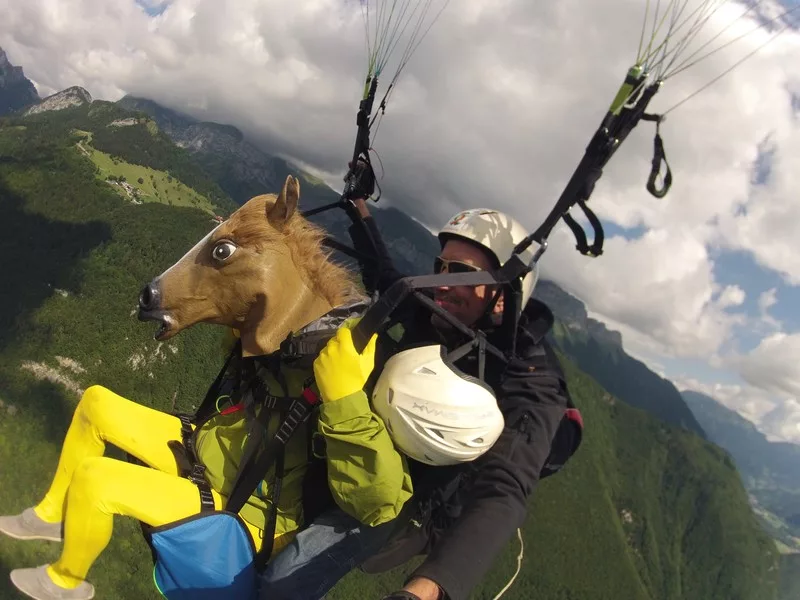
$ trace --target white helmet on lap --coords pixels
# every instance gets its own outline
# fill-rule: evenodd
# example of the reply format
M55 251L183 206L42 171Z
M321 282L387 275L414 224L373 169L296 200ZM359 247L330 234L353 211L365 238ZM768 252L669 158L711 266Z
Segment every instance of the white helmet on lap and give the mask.
M474 460L491 448L502 432L504 419L491 388L483 382L460 371L443 358L444 350L441 345L429 345L399 352L388 360L373 390L373 407L384 422L398 450L418 461L437 466L450 465Z
M438 236L443 247L449 237L460 238L476 244L487 250L496 260L498 268L511 258L514 247L529 235L526 229L517 221L509 215L495 210L479 208L462 211L452 217L440 231ZM525 307L532 294L538 278L538 266L534 265L533 269L523 278L522 289L521 309ZM528 265L532 259L534 254L534 244L530 244L519 256Z

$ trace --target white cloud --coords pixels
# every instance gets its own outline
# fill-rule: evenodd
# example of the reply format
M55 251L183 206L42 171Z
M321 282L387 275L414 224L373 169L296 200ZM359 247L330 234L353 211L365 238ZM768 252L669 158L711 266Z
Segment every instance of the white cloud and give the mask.
M769 309L777 303L777 288L772 288L762 293L759 297L758 304L762 314L767 314Z
M710 383L693 378L683 377L676 377L673 381L680 390L691 390L699 392L713 398L728 408L738 413L743 417L760 427L764 415L774 409L775 401L771 395L759 389L747 385L733 384Z
M616 236L607 240L605 254L598 260L588 260L569 250L567 234L563 232L553 241L565 248L553 262L546 264L545 273L566 289L585 299L602 320L613 322L621 331L627 348L637 354L636 348L673 356L708 357L732 336L735 325L743 322L743 316L726 312L729 307L742 304L745 292L736 286L730 286L720 291L714 281L711 261L703 244L689 232L651 229L640 238L630 242Z
M751 422L771 441L800 443L800 404L795 398L771 394L756 386L748 385L709 383L686 377L677 377L672 380L680 390L693 390L713 398L724 406L736 412L741 416Z
M777 288L772 288L759 295L758 306L759 306L761 322L769 328L775 330L780 330L782 326L780 321L774 318L769 311L777 302Z
M794 398L788 398L782 402L778 402L773 409L763 416L762 421L762 425L764 429L768 434L769 441L784 441L800 443L800 403Z
M720 352L743 322L738 310L747 294L756 294L744 280L723 289L716 280L710 251L716 247L746 250L764 267L777 270L790 283L800 283L795 241L800 233L800 161L800 122L791 109L791 93L800 91L800 33L786 32L745 63L668 116L661 131L675 179L671 192L665 199L653 199L644 189L652 152L652 123L641 123L609 164L589 204L603 221L644 230L640 239L608 238L604 256L593 260L576 254L569 230L559 224L543 262L546 273L587 302L590 310L620 327L628 343L669 356L696 356L721 364ZM391 99L375 143L387 173L381 184L387 199L434 228L462 206L491 205L512 213L531 229L538 225L561 192L635 56L644 6L640 0L614 0L601 6L576 0L554 2L458 0L450 5L411 61ZM141 4L155 8L159 0L0 0L0 43L44 92L84 85L95 98L115 100L125 93L145 96L201 118L234 124L269 150L298 159L339 179L352 148L365 64L363 27L357 0L240 0L224 3L213 0L173 0L157 18L148 16ZM760 31L668 81L650 106L652 112L664 111L703 86L767 38ZM762 185L752 187L752 168L766 139L771 150L770 174ZM732 1L714 14L708 26L713 32L744 9ZM733 36L753 26L745 18L727 33Z
M746 295L743 289L737 285L729 285L722 290L717 301L717 306L721 309L742 305L745 301Z
M759 345L745 357L731 358L731 363L738 367L743 377L751 384L774 393L796 398L800 396L800 333L789 334L781 333L775 333L763 339Z

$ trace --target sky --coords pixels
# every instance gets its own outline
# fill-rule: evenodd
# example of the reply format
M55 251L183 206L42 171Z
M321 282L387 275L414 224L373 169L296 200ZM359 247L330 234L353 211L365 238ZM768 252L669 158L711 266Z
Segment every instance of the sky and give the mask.
M705 392L752 421L772 440L800 441L800 199L800 32L790 27L769 42L777 28L767 21L797 3L763 1L743 17L745 4L723 0L698 31L687 52L722 31L697 57L733 38L734 42L665 81L648 110L667 114L660 129L674 178L669 195L658 200L645 190L653 148L654 125L643 121L631 134L606 167L589 203L606 229L605 253L596 259L580 256L563 222L553 232L541 263L542 273L585 302L591 316L622 332L625 349L681 388ZM455 0L449 3L411 58L392 93L373 146L384 168L379 173L385 203L400 207L434 231L460 208L491 207L507 211L533 231L559 196L637 54L647 4L641 0L531 2L527 0ZM293 159L337 186L351 152L367 60L362 0L104 0L0 0L0 43L13 64L22 66L43 96L76 84L85 87L95 99L116 100L128 93L149 98L202 119L234 124L261 148ZM757 48L750 58L686 102L676 106ZM688 0L687 15L700 0ZM433 11L445 2L432 0Z

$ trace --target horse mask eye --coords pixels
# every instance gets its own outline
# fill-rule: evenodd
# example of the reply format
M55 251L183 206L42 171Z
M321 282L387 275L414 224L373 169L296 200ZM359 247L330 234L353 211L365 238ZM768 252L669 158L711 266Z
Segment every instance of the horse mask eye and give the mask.
M212 257L216 260L221 262L227 260L233 255L237 248L232 242L227 241L223 241L218 243L212 250Z

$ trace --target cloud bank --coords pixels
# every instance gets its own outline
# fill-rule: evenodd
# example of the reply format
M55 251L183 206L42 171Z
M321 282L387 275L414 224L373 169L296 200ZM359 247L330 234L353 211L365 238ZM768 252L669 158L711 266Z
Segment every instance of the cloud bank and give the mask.
M800 121L800 33L789 29L736 69L670 113L661 128L675 182L666 199L652 198L644 188L652 154L652 123L639 125L608 166L589 203L601 219L621 232L607 238L605 255L595 260L579 256L568 229L558 226L543 261L544 274L584 300L596 315L622 327L628 348L728 365L759 390L792 398L800 388L793 370L800 363L799 324L764 320L785 289L800 284L796 239L800 239ZM413 58L391 98L374 143L386 171L381 183L386 198L434 229L462 207L491 206L508 211L533 230L559 195L636 55L644 8L639 0L614 0L599 5L572 0L550 3L513 0L451 2ZM363 22L358 0L238 0L227 4L209 0L25 0L0 0L0 43L45 95L75 84L87 88L95 98L115 100L127 93L147 97L204 119L234 124L265 149L301 161L339 180L351 152L366 63ZM667 82L649 108L662 113L694 93L750 51L766 43L773 30L764 27ZM762 268L780 274L781 287L762 290L745 281L722 286L715 273L715 252L748 252ZM707 29L713 33L731 21L730 37L752 30L758 21L734 18L745 10L739 2L729 2L711 16ZM752 353L739 352L738 334L765 322L764 337ZM761 298L762 317L747 316L740 307L749 297ZM776 14L779 4L761 3L762 14Z

